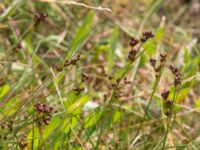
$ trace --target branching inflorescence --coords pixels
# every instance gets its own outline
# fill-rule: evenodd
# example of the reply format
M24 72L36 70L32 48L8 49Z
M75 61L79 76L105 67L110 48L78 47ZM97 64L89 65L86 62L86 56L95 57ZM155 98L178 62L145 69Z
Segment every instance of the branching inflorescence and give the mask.
M39 103L39 102L35 104L35 109L38 113L38 118L37 120L39 125L41 125L43 123L46 125L48 125L50 121L53 114L57 112L53 107L49 106L48 106L45 104Z

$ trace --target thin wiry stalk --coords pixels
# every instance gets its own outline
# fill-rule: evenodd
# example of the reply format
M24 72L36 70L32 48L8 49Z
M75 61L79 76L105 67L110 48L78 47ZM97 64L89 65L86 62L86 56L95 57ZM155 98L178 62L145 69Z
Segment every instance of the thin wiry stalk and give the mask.
M152 101L154 95L156 91L157 87L159 84L162 73L164 69L164 67L163 67L159 74L158 79L157 77L154 85L153 90L150 97L149 101L146 108L145 109L144 115L140 124L140 126L135 135L132 141L135 141L134 140L138 135L143 126L143 124L145 120L147 115L148 115L148 111ZM130 148L134 145L131 144ZM162 65L165 66L165 65L166 64ZM130 142L132 143L133 143L134 142Z

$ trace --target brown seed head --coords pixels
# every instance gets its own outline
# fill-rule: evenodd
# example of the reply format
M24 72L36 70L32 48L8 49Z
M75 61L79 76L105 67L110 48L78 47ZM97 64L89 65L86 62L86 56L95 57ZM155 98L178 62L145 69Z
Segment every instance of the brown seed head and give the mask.
M34 26L36 27L37 26L42 22L46 21L46 18L49 16L45 13L39 13L41 14L36 14L34 20L35 21Z
M132 47L136 46L139 42L139 40L135 39L137 38L132 37L130 43L131 48Z
M179 72L178 68L173 66L174 65L170 65L170 67L169 67L171 71L174 75L178 73Z
M167 114L165 115L169 117L171 114L171 109L167 109L165 114Z
M133 48L132 48L128 55L128 59L131 61L134 61L135 59L136 53L137 55L137 50Z
M157 60L153 58L150 58L150 62L153 67L155 67Z
M161 62L165 62L167 57L167 54L165 53L161 53L160 56L160 60Z
M40 20L44 22L45 20L46 22L46 18L49 16L45 13L40 13L39 16Z
M145 32L144 32L140 40L142 43L146 42L147 40L154 37L154 35L151 31L147 31Z
M181 74L176 74L174 78L174 85L177 86L180 84L181 84L182 80L182 78Z
M162 90L161 93L161 97L162 95L163 99L167 100L168 97L170 92L168 91L170 90Z
M160 66L154 67L155 72L159 73L161 71L162 67L162 65L158 65Z
M166 104L167 107L170 108L172 107L172 101L169 99L167 99Z
M83 82L89 79L88 75L87 75L83 73L82 74L82 82Z

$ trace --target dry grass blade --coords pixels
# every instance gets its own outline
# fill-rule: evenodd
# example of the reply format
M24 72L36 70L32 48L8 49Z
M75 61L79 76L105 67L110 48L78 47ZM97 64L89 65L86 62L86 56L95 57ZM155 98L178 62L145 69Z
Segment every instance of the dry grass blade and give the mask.
M60 3L66 4L69 5L75 5L85 7L91 9L102 11L106 11L111 12L113 11L109 8L104 8L100 6L98 7L90 6L84 3L74 2L76 1L64 0L59 0L61 1L53 0L40 0L38 1L45 2Z

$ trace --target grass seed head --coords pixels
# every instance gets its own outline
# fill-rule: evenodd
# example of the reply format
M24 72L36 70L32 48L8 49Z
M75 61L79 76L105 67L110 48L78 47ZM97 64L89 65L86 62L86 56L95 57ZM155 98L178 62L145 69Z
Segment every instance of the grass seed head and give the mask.
M136 46L139 42L139 40L133 37L132 36L130 43L128 44L132 47Z
M150 39L154 37L154 33L153 35L152 31L147 31L143 33L141 39L139 40L143 43Z
M128 59L131 61L134 61L135 59L136 53L137 55L137 50L133 48L132 48L128 55Z
M171 109L167 109L165 115L169 117L171 114Z
M182 80L182 76L178 68L173 66L174 65L170 65L170 67L169 67L171 71L174 76L174 86L177 86L181 84Z
M35 15L34 22L34 26L37 27L41 22L45 22L47 17L49 16L47 14L43 12L44 13L36 14Z
M150 58L150 62L153 67L155 67L157 60L153 58Z
M165 53L161 53L160 56L160 60L161 62L165 62L167 57L167 54Z
M181 74L176 74L174 78L174 85L176 86L180 85L182 81L182 77Z
M170 108L172 107L172 100L168 99L167 98L166 105L169 109Z
M89 79L89 76L83 73L82 73L81 77L82 75L82 82L83 82Z
M168 91L170 90L165 90L167 89L161 91L161 95L165 101L166 100L167 100L168 97L170 92Z

